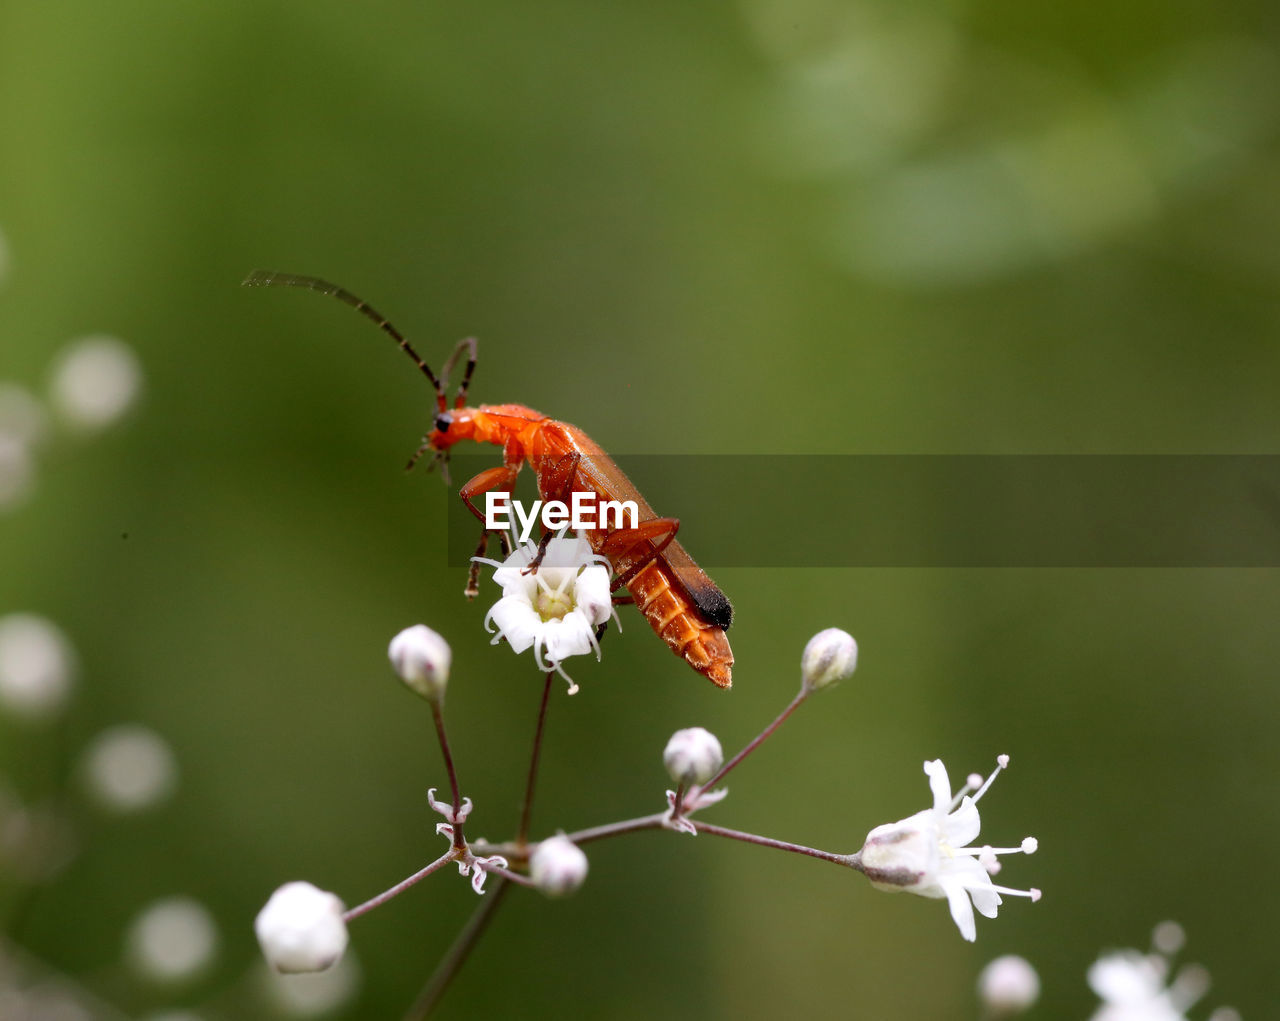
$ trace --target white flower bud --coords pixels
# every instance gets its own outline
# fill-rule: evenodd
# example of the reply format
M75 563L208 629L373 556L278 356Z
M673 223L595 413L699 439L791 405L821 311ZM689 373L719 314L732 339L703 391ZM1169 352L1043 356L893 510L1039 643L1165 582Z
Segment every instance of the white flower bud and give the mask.
M0 704L15 714L32 720L49 718L60 709L70 695L74 670L74 658L69 642L57 627L42 617L23 612L0 617Z
M1177 954L1183 947L1185 943L1185 932L1181 925L1175 921L1167 920L1157 924L1153 930L1152 939L1153 946L1162 954L1169 956Z
M171 795L177 784L177 769L174 755L167 742L153 731L139 725L122 725L106 729L94 739L85 753L83 768L86 783L90 793L103 808L124 813L139 811L153 806Z
M718 772L723 762L723 752L718 739L703 727L681 729L672 735L663 753L663 761L673 781L687 785L704 784Z
M35 477L34 448L44 428L44 414L39 402L24 389L12 383L0 382L0 511L17 506L30 491Z
M142 383L142 374L139 361L131 348L115 337L104 335L92 335L73 341L61 354L54 371L51 390L52 403L72 425L84 429L93 430L109 425L125 413L138 396Z
M551 897L561 897L576 891L582 884L588 872L588 860L584 852L565 836L558 835L542 841L531 855L529 866L531 880L542 892Z
M186 897L174 897L156 902L145 910L131 925L127 937L129 954L136 968L143 974L157 981L180 982L193 978L210 964L217 948L218 934L210 913L198 902Z
M321 890L308 882L297 881L287 883L276 890L255 919L255 931L265 957L274 969L283 973L313 972L327 969L340 959L346 948L348 940L343 903L336 895Z
M424 625L419 624L401 631L391 641L388 650L389 658L397 675L409 688L430 701L438 701L443 698L451 664L451 649L443 637Z
M978 984L979 997L992 1015L1000 1017L1016 1014L1026 1010L1037 1001L1040 990L1038 974L1028 961L1018 955L1005 955L990 961L979 975Z
M839 628L828 628L814 635L805 646L801 662L802 684L806 690L817 690L831 685L852 675L857 663L857 643L851 635Z

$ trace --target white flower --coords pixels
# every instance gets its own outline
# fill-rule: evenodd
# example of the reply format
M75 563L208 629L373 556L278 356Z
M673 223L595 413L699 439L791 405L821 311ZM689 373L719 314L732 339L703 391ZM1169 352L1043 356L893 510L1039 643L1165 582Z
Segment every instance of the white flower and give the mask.
M1038 998L1040 990L1039 978L1034 968L1026 959L1016 955L1003 955L989 962L979 975L978 991L981 1002L994 1017L1006 1016L1022 1012L1034 1004Z
M1089 985L1104 1002L1093 1015L1093 1021L1184 1021L1183 1008L1195 1000L1177 1005L1167 984L1168 962L1158 955L1145 955L1135 950L1122 950L1100 957L1090 968L1087 974Z
M663 761L673 781L687 785L704 784L718 772L723 762L723 753L719 740L712 734L700 726L675 731L663 752Z
M29 445L13 435L0 431L0 510L18 506L31 490L35 477L34 464Z
M0 704L18 715L31 719L49 718L61 708L70 694L74 671L74 656L69 642L58 628L44 617L23 613L15 613L0 618Z
M361 975L359 967L351 953L347 953L333 966L322 972L296 973L280 973L269 967L264 966L259 976L260 985L265 996L281 1015L303 1018L330 1015L352 998L360 983Z
M137 725L122 725L106 729L94 738L86 752L83 765L85 780L92 795L102 807L124 813L143 810L156 804L171 795L177 784L177 769L174 754L166 741L150 729Z
M994 885L989 877L1000 869L997 854L1034 853L1038 842L1028 836L1018 848L995 848L988 846L968 846L980 833L980 817L976 805L1009 759L1001 755L998 768L984 782L976 774L952 797L948 776L941 759L924 762L934 799L934 806L898 822L879 826L869 833L863 848L855 857L856 863L876 888L891 892L904 891L932 898L947 897L952 917L966 941L976 940L974 908L986 917L995 918L1002 894L1030 897L1039 900L1040 890L1023 891Z
M173 897L153 903L131 925L127 937L129 954L136 968L143 974L157 981L178 982L193 978L210 964L217 948L218 933L210 913L198 902L188 897Z
M119 339L106 335L92 335L73 341L61 354L55 367L51 388L51 402L72 425L82 429L93 430L109 425L125 413L138 396L142 383L141 365L132 349Z
M530 876L535 886L551 897L564 896L577 890L585 880L588 869L588 860L584 852L564 835L557 835L540 842L530 857Z
M325 971L341 958L348 941L343 902L335 895L321 890L308 882L296 881L285 884L276 890L254 920L255 931L265 957L275 970L284 973Z
M401 631L389 642L388 655L397 675L410 689L429 701L438 701L443 698L451 664L451 649L444 638L427 626L419 624Z
M1183 948L1186 940L1185 930L1180 924L1172 920L1166 920L1159 923L1154 927L1152 935L1152 945L1155 950L1166 957L1171 957Z
M18 385L0 381L0 511L15 506L30 492L35 477L34 448L44 427L44 413L36 399Z
M1205 995L1210 984L1206 969L1197 965L1186 965L1180 968L1170 981L1172 955L1181 947L1184 937L1181 927L1170 921L1157 926L1153 935L1154 952L1145 954L1133 949L1118 950L1101 956L1088 970L1087 979L1090 986L1103 1002L1094 1013L1092 1021L1184 1021L1186 1011ZM1220 1008L1211 1016L1221 1019L1235 1013L1229 1008Z
M474 558L496 568L493 579L503 590L503 597L488 611L484 627L492 634L491 622L498 627L492 645L506 639L516 654L531 648L540 671L557 671L568 682L570 695L578 689L560 665L567 657L594 651L599 660L600 652L595 630L612 616L609 564L604 557L593 554L585 538L572 539L560 538L550 540L545 557L535 572L526 571L538 550L532 542L519 547L502 563L483 558Z
M849 633L837 628L828 628L814 635L807 644L802 654L801 669L803 686L809 691L821 689L851 676L856 668L858 651L855 639Z

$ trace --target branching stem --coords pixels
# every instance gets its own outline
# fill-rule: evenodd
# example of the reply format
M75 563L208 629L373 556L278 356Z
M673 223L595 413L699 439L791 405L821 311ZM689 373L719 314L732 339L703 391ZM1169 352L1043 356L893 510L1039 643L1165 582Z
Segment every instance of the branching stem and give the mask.
M702 785L701 790L712 790L740 763L774 733L778 728L805 699L810 691L806 688L802 687L800 691L786 708L758 735L726 763L720 769L706 784Z
M531 756L525 793L520 822L516 837L516 844L521 847L526 846L531 819L534 796L547 711L554 672L548 672L546 678L541 698Z
M483 899L440 963L415 1002L405 1016L405 1021L422 1021L429 1016L468 957L510 887L509 883L499 876L490 891Z
M456 851L465 847L462 821L457 817L462 804L458 782L444 723L442 702L437 699L430 702L437 735L441 749L451 789L454 818L454 830L453 845Z
M415 884L457 857L457 851L451 848L448 852L422 869L373 898L344 913L344 921L349 922L388 901Z

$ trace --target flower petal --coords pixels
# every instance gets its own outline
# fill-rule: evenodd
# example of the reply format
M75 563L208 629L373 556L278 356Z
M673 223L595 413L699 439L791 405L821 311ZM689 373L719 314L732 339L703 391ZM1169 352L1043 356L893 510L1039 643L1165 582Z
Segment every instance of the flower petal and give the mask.
M944 815L949 811L951 800L951 790L948 775L943 762L939 759L924 762L924 772L928 775L930 786L934 800L933 811Z
M1101 957L1087 971L1087 981L1094 992L1107 1003L1115 1005L1144 1005L1155 999L1164 988L1166 970L1158 959L1149 957L1135 950L1121 950Z
M575 601L578 607L582 609L591 625L598 626L605 623L612 613L612 595L610 589L609 572L601 566L588 566L581 571L577 578Z
M586 654L592 650L593 633L585 617L580 611L575 609L560 619L546 622L544 626L544 637L548 659L554 662L558 662L572 655Z
M999 893L995 890L989 874L983 866L972 858L959 858L947 863L943 868L946 878L961 883L968 891L974 906L979 913L989 918L996 918L998 907L1002 901Z
M487 619L492 619L499 629L499 636L506 638L514 652L521 653L532 646L542 624L541 620L529 602L513 596L504 596L491 609Z
M980 833L980 814L972 798L966 795L954 812L947 816L941 827L944 838L953 848L962 848L968 846Z
M971 903L967 891L961 882L942 876L939 882L948 899L951 915L964 939L970 942L976 941L976 924Z

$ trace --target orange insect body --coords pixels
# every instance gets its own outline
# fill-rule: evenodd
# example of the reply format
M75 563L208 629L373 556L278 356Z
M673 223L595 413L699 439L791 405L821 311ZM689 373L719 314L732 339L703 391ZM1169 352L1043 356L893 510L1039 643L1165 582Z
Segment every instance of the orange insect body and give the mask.
M436 389L438 411L434 426L413 460L429 450L445 461L453 445L467 439L502 447L504 464L485 470L462 486L460 494L470 510L484 521L471 499L489 491L511 492L521 467L527 462L536 476L541 498L569 503L574 492L594 493L598 500L633 501L639 510L635 529L589 529L584 532L594 552L605 556L652 628L688 664L723 689L731 686L733 657L725 632L732 622L731 603L674 538L679 523L674 519L658 517L615 462L581 430L518 404L465 406L465 395L475 363L475 341L461 341L438 379L400 333L379 313L351 293L317 278L256 270L244 281L244 285L303 287L336 297L376 322L410 356ZM454 408L449 409L445 391L449 374L464 349L470 354Z
M587 529L584 534L594 551L608 558L653 630L694 669L722 688L731 686L733 657L725 632L731 622L732 608L728 600L673 537L676 523L659 517L613 460L581 430L517 404L462 407L440 413L425 445L442 453L464 439L502 446L505 464L482 473L462 487L463 500L480 517L470 499L490 490L511 490L522 464L527 462L537 478L540 497L568 502L572 492L593 492L599 500L635 501L641 532L658 526L652 538L625 530Z

